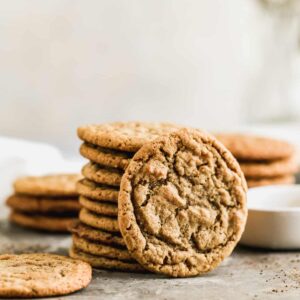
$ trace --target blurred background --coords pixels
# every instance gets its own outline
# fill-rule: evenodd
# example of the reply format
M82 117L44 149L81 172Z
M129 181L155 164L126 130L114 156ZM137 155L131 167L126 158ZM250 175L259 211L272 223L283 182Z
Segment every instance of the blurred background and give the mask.
M58 147L68 156L77 156L79 142L76 136L76 128L81 124L123 120L173 121L215 131L230 130L257 130L275 135L300 141L300 0L200 0L121 1L83 0L0 0L0 135L50 143Z

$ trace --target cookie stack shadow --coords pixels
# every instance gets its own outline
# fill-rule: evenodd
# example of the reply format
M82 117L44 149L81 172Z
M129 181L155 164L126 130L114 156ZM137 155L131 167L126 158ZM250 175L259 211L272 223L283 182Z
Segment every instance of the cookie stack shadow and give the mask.
M76 182L79 180L80 176L75 174L65 174L61 175L53 175L36 177L30 176L17 179L14 183L14 194L7 198L6 202L7 206L11 208L10 219L11 222L20 226L33 229L52 232L68 232L68 228L72 225L77 218L80 207L78 200L78 195L76 189Z
M299 163L298 161L295 147L289 143L285 141L275 139L244 134L216 134L217 139L223 143L232 153L238 161L245 176L249 188L269 185L286 184L295 184L295 176L299 169Z

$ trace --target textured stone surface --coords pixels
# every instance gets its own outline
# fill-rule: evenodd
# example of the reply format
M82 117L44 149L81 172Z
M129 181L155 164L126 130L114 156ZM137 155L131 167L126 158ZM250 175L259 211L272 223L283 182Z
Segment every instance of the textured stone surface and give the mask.
M300 251L286 252L273 252L253 250L248 248L239 248L234 251L233 255L226 259L216 270L203 276L184 279L171 279L153 274L141 274L125 273L94 270L92 283L88 288L80 292L64 297L63 299L93 300L104 299L114 300L129 299L183 299L196 300L200 298L207 299L268 299L299 299L300 291ZM48 235L29 231L9 225L6 218L9 212L0 205L0 253L10 252L33 251L42 251L63 254L67 254L68 248L71 244L71 238L67 235ZM59 297L50 299L62 299Z

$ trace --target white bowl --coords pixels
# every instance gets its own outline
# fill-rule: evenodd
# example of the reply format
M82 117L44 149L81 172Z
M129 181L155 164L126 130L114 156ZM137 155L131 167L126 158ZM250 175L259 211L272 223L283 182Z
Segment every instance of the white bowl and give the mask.
M272 186L253 188L248 191L248 218L244 234L241 239L240 243L244 245L256 247L276 249L300 249L300 185L285 185L280 186Z

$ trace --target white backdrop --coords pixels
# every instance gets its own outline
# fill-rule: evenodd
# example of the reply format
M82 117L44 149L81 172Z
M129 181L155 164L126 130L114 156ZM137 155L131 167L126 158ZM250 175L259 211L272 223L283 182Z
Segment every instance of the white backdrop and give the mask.
M53 143L70 152L77 148L75 129L80 124L118 120L158 120L173 121L211 129L236 128L256 112L277 110L281 112L282 98L277 99L274 107L266 108L263 104L264 97L272 100L273 94L267 93L278 81L278 69L282 68L269 60L269 53L274 53L274 18L257 0L234 1L214 0L155 0L150 1L130 0L93 0L0 0L0 134L20 137ZM264 83L270 73L275 77L270 86ZM267 85L267 91L259 93ZM277 63L279 54L273 58ZM271 66L270 70L263 69Z

